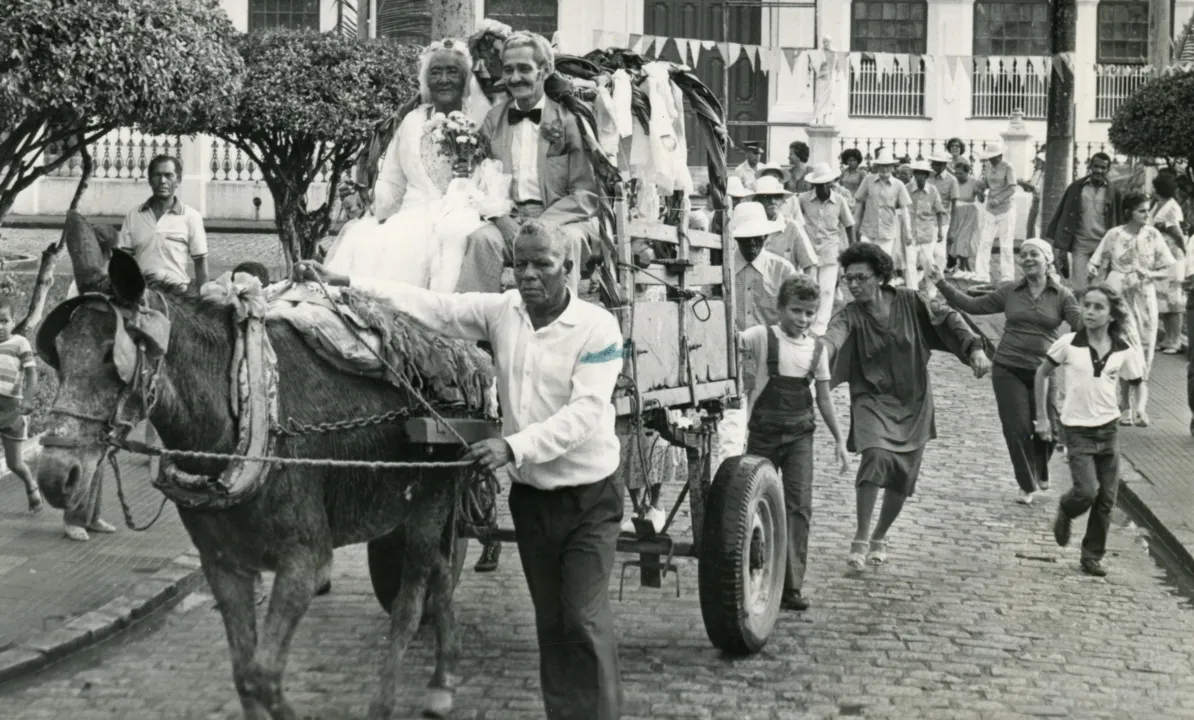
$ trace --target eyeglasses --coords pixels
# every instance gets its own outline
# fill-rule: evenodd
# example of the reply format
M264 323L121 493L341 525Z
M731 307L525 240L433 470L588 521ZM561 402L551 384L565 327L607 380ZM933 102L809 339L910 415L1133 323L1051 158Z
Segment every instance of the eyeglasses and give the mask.
M856 284L863 284L876 276L872 274L845 274L843 276L843 280L847 285Z

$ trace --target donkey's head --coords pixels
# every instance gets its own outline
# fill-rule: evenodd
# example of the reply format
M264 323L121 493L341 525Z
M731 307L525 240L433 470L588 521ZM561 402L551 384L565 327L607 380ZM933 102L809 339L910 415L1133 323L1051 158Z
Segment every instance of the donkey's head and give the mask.
M123 440L131 428L145 419L154 402L157 382L170 335L170 326L164 298L154 291L155 303L147 297L147 285L135 260L125 252L115 251L109 265L110 293L87 293L64 301L47 316L36 337L37 353L58 373L59 385L49 419L50 426L42 440L44 450L38 466L38 480L46 498L55 508L75 507L87 497L98 464L103 460L109 439Z

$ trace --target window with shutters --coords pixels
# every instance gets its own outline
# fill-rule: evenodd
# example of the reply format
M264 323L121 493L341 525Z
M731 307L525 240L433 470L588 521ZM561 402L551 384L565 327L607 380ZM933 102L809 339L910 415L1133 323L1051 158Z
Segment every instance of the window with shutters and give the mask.
M1111 120L1119 106L1138 89L1152 78L1152 73L1146 67L1149 49L1149 0L1100 0L1097 13L1095 118L1099 120Z
M320 27L320 9L319 0L249 0L249 20L248 27L250 32L280 28L299 30L303 29L319 31Z
M860 62L852 62L850 72L850 114L856 116L923 117L925 113L924 91L925 83L925 65L918 57L926 52L927 26L927 2L923 0L853 0L851 12L851 52L896 54L902 57L881 61L864 56Z
M973 67L972 72L972 116L982 118L1007 118L1017 109L1031 119L1044 119L1046 115L1048 72L1046 56L1050 55L1050 0L976 0L974 8Z

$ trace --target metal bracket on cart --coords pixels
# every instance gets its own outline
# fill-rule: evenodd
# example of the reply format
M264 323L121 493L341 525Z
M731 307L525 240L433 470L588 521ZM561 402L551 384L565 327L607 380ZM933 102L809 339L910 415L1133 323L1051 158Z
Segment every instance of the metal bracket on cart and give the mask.
M666 543L668 550L665 558L660 562L660 553L640 553L638 560L630 560L623 563L620 575L619 592L619 602L623 599L626 569L637 566L640 571L640 586L658 589L662 587L662 582L668 572L672 572L676 580L676 598L681 596L679 569L672 561L675 549L675 541L665 534L656 534L652 523L644 518L634 518L633 521L639 538L659 540ZM668 525L675 514L675 508L668 520Z

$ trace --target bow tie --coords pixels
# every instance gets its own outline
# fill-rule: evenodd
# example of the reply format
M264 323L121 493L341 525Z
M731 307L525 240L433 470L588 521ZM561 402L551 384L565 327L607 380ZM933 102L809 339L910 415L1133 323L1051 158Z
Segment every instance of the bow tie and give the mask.
M540 124L542 116L542 108L537 108L527 111L523 111L512 104L508 109L508 123L512 126L517 124L524 120L529 120L535 124Z

